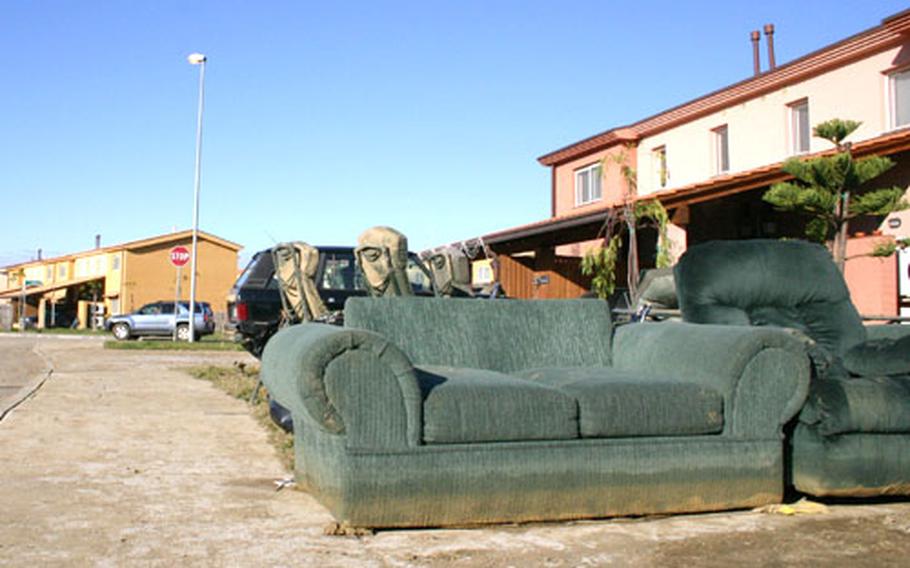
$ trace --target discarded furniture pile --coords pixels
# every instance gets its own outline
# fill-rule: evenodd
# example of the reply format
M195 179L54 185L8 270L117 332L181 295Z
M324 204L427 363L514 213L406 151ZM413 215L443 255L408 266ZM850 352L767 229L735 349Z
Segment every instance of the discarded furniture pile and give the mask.
M268 342L262 358L262 378L271 395L293 416L296 479L343 524L355 527L422 527L708 511L779 504L789 483L809 495L862 496L910 493L910 334L901 326L863 327L842 278L824 248L799 242L753 241L710 243L690 248L674 270L655 273L652 303L679 304L683 320L615 325L608 303L599 300L489 301L450 297L416 297L400 289L404 266L396 255L402 240L387 232L359 243L357 257L374 297L349 298L344 311L344 327L305 323L283 329ZM458 257L440 252L426 260L449 296L458 296L465 270Z
M800 413L792 437L792 481L797 490L818 496L910 495L910 326L892 325L865 326L849 297L846 282L824 247L800 241L754 240L750 241L717 241L695 246L683 255L675 271L682 317L689 322L730 325L773 326L785 328L802 337L812 362L814 372L808 400Z

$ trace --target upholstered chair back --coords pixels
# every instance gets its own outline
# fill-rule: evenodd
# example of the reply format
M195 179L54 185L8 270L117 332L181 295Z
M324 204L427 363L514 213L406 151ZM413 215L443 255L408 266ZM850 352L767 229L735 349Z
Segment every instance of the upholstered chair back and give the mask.
M843 277L825 247L803 241L747 240L743 241L713 241L691 247L681 258L675 269L675 274L680 307L684 320L696 323L787 327L800 330L834 355L843 355L849 348L866 340L866 333L859 315L852 303Z

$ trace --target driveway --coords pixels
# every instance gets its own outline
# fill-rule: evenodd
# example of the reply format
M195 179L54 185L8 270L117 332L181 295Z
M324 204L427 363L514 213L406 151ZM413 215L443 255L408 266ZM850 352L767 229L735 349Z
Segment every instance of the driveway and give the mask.
M910 502L831 504L827 514L788 517L748 511L684 516L464 529L391 531L358 537L325 536L322 531L332 520L326 511L306 493L291 489L276 491L275 481L288 477L243 402L229 398L206 382L191 378L179 369L198 364L224 364L251 359L241 353L106 351L98 340L0 337L1 384L12 387L43 376L46 365L54 369L47 382L0 422L0 566L68 565L393 566L422 565L463 566L575 566L590 565L687 566L727 566L731 563L864 566L905 565L910 554Z

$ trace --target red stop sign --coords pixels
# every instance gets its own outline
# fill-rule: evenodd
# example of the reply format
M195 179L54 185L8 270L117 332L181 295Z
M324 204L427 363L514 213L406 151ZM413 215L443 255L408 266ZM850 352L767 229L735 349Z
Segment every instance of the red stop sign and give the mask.
M181 267L187 264L192 256L190 252L185 246L176 246L170 250L170 262L176 267Z

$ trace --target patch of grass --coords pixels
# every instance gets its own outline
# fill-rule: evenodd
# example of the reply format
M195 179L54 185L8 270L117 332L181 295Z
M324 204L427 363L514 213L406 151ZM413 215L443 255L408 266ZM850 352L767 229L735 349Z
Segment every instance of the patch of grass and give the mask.
M232 367L216 366L212 365L193 367L185 370L195 378L211 382L215 387L234 397L248 402L258 383L259 367L240 364L236 364ZM251 412L258 422L266 429L269 442L273 447L280 460L288 471L293 471L294 458L293 443L293 435L285 432L271 420L267 401L267 392L265 388L260 386L259 393L256 404L250 407Z
M217 335L203 337L192 343L181 341L174 341L169 338L145 338L141 340L120 341L116 340L106 340L103 345L105 349L140 350L214 351L245 351L241 344Z

